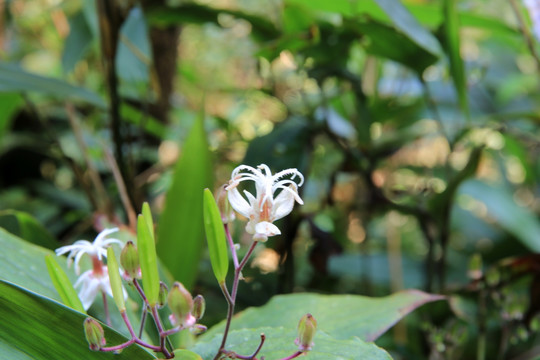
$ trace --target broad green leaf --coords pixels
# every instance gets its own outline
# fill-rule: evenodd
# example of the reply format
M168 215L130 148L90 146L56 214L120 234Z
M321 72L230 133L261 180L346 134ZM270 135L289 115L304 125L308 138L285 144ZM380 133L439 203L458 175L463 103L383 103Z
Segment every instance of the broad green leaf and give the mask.
M376 298L354 295L323 295L303 293L275 296L265 305L259 308L250 308L238 314L232 322L232 329L247 328L256 328L265 326L295 328L300 318L307 312L311 313L317 321L320 329L336 339L346 339L356 336L366 341L374 341L407 314L426 303L443 299L443 296L435 295L416 290L406 290L384 297ZM205 340L223 331L224 323L223 321L202 336Z
M0 226L15 235L31 243L42 246L49 249L53 249L57 248L59 244L53 237L46 228L41 225L32 215L24 212L11 210L0 211Z
M90 46L93 39L91 30L87 22L83 9L72 16L69 20L69 27L70 31L64 45L64 49L62 55L62 66L64 73L70 73L78 62L84 55Z
M496 187L477 180L471 180L463 184L459 189L459 193L467 195L479 201L485 205L488 214L490 218L496 221L497 225L514 235L518 239L528 248L532 251L536 252L540 252L540 222L535 214L529 209L519 205L514 201L512 193L507 189L503 187Z
M61 299L52 283L50 279L44 257L48 255L57 256L51 251L40 247L27 242L7 232L3 229L0 229L0 261L0 278L17 284L30 290L61 302ZM71 269L68 271L65 260L60 262L62 268L68 275L73 284L77 277Z
M460 26L458 13L456 7L456 0L444 0L443 5L444 22L443 27L445 39L445 49L449 57L450 71L458 99L459 106L468 119L469 114L469 109L467 97L467 89L465 69L463 61L461 57L460 48Z
M0 63L0 92L36 92L62 99L80 100L85 101L100 108L105 108L106 104L100 96L93 92L84 88L75 86L61 80L33 74L25 71L18 66L13 64L4 63Z
M49 274L54 286L61 298L63 303L72 308L82 313L86 313L80 300L70 280L67 275L64 271L60 266L53 255L47 255L45 258Z
M107 265L110 283L113 294L113 297L117 307L120 312L124 312L126 308L125 305L123 289L122 282L120 275L120 269L114 251L112 247L107 247Z
M212 267L215 276L219 284L223 284L225 281L229 265L226 239L224 227L219 209L212 193L209 189L204 189L204 203L203 207L204 211L204 216L205 230Z
M143 288L149 303L151 306L155 305L158 299L159 289L159 277L156 254L155 243L147 222L144 215L139 215L137 225L137 245L139 252L140 263L142 278Z
M245 329L233 331L228 335L227 348L245 356L253 353L260 341L260 334L265 333L266 340L259 355L269 359L280 359L291 355L299 349L294 342L297 336L296 329L296 324L290 327L261 327L253 329ZM367 343L358 338L353 338L345 340L336 339L325 333L325 326L331 324L318 320L318 329L313 341L314 343L313 350L309 351L305 358L311 360L349 360L368 359L372 360L383 359L391 359L390 355L385 351L372 343ZM221 333L210 338L206 337L197 343L192 350L201 355L204 360L210 360L214 358L221 341ZM281 311L272 315L277 318L282 318ZM352 313L342 308L348 315ZM298 322L299 318L294 320Z
M183 349L178 349L174 351L174 354L177 359L184 360L202 360L202 358L197 354L189 350Z
M376 2L390 18L395 27L417 44L434 55L438 57L442 52L440 45L434 35L424 28L399 0L376 0Z
M157 253L174 278L184 284L187 289L191 289L195 281L204 243L203 204L203 190L212 186L212 173L211 156L209 151L204 128L204 118L202 114L194 124L182 148L182 155L175 166L172 183L166 196L164 209L159 222L157 241Z
M52 300L5 281L0 281L0 345L0 357L12 360L84 359L93 360L114 358L118 360L127 359L154 359L154 356L137 345L130 346L119 354L96 352L90 351L83 332L83 321L87 316ZM115 331L102 324L107 341L107 345L116 345L128 340Z
M144 92L149 81L149 67L151 63L151 48L148 36L148 30L144 14L140 7L133 7L130 11L120 30L119 41L115 62L118 75L131 89L135 85L142 84L143 86L137 88Z

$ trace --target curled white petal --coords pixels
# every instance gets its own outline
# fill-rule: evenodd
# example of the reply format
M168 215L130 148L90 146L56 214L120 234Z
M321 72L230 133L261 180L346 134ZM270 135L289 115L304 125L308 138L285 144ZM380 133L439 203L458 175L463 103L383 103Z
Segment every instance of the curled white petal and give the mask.
M247 232L254 235L254 239L258 241L265 241L268 237L280 234L279 229L272 223L287 215L292 211L295 202L304 204L298 193L298 187L304 183L304 177L297 169L293 168L283 170L273 175L270 169L266 164L261 164L256 168L246 165L241 165L234 169L227 187L229 201L233 209L248 219L246 227ZM244 197L237 188L242 181L253 181L255 185L256 195L244 190Z

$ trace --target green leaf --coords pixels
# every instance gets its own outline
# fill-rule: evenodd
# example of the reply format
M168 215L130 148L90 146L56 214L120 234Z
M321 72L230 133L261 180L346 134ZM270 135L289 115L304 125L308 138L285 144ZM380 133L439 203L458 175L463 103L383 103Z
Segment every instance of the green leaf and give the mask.
M140 263L142 278L143 288L149 303L151 306L155 305L158 299L159 291L159 277L155 244L151 231L148 226L148 223L144 215L139 215L137 225L137 245L139 252Z
M146 92L150 76L149 67L151 63L151 48L148 36L148 30L144 14L140 7L133 7L130 11L120 30L118 48L116 55L116 69L119 77L125 82L128 87L127 92L132 91L134 86L141 84L138 88L141 92Z
M4 229L0 229L0 260L0 278L17 284L37 293L44 295L55 300L61 301L61 299L52 283L48 274L48 270L44 259L48 255L56 256L52 251L45 249L22 240L5 231ZM72 270L66 273L73 283L76 278ZM61 264L63 270L66 271L65 259Z
M145 220L151 236L155 244L154 224L153 219L153 218L149 204L146 202L144 202L142 208L142 214Z
M467 87L464 63L461 57L460 48L460 29L459 18L456 6L456 0L444 0L443 9L444 19L443 27L445 39L445 49L448 55L450 64L450 71L458 97L458 101L461 109L467 118L469 117L469 109L467 97Z
M0 226L11 233L32 243L50 249L54 249L58 247L58 243L45 227L44 227L31 215L24 212L11 210L0 211Z
M61 99L68 99L85 101L100 108L106 108L106 104L100 96L93 92L84 88L78 87L57 79L45 77L38 75L32 74L23 70L18 66L0 62L0 92L38 92Z
M72 16L69 20L69 34L65 41L64 48L62 55L62 66L64 73L70 73L74 68L78 62L84 55L90 46L93 39L91 30L88 24L83 9Z
M416 290L406 290L384 297L376 298L354 295L323 295L303 293L275 296L264 306L257 308L250 308L236 315L232 324L233 329L244 328L256 328L264 326L295 328L300 318L307 312L311 313L318 322L318 328L337 339L346 339L356 336L366 341L374 341L407 314L426 303L443 299L443 296L435 295ZM222 322L200 337L206 340L223 331L224 322Z
M175 357L182 360L202 360L202 358L197 354L189 350L183 349L178 349L174 351L174 353Z
M459 190L460 194L465 194L481 202L486 206L490 219L495 220L498 225L513 235L523 243L526 247L535 252L540 252L540 222L537 217L530 209L518 205L514 200L511 191L502 187L496 187L477 180L472 180L463 184Z
M119 311L124 313L126 309L125 305L123 289L122 282L120 275L120 269L114 251L112 247L107 247L107 265L110 283L113 295L113 298Z
M376 2L390 18L395 27L402 32L414 42L418 45L437 57L441 55L442 51L438 41L437 40L434 35L424 28L399 0L376 0Z
M223 284L225 281L229 265L226 239L224 227L219 209L212 193L209 189L204 189L204 215L205 231L208 244L210 258L214 274L219 284Z
M296 331L296 324L300 318L296 319L289 319L296 323L289 327L262 327L254 329L243 329L230 332L227 343L227 347L244 356L253 353L260 341L260 334L265 333L266 340L259 355L269 359L279 359L294 354L298 349L294 342L297 336ZM313 350L308 352L306 359L313 360L347 360L368 359L372 360L383 359L391 359L390 355L385 351L372 343L367 343L357 338L343 340L335 339L325 333L325 326L331 324L317 320L319 325L317 333L315 334ZM198 353L206 360L211 360L215 355L220 344L222 335L218 334L210 338L206 337L197 343L192 350ZM279 312L272 315L277 318L281 318L283 314ZM347 310L347 314L352 313Z
M125 349L119 354L114 355L110 353L92 352L89 348L84 336L83 323L86 315L42 296L5 281L0 281L0 341L0 352L2 358L14 360L84 359L93 360L113 358L117 360L128 359L155 359L155 357L137 345L131 346ZM108 345L116 345L128 340L103 324Z
M252 33L257 39L264 40L268 40L275 39L280 33L274 24L266 18L241 11L230 9L221 9L212 7L205 5L193 3L185 3L181 5L173 7L154 7L147 11L148 20L150 24L164 27L170 25L186 23L204 24L210 22L220 25L218 18L218 14L226 14L250 22L252 26Z
M164 209L159 222L157 241L157 252L160 258L169 270L172 276L183 284L188 289L192 288L195 280L204 243L203 204L203 190L212 186L212 172L211 155L209 151L204 128L204 118L202 114L194 124L182 148L182 155L175 167L171 186L167 192Z
M86 313L80 300L70 280L67 275L64 271L60 266L53 255L47 255L45 259L49 274L54 285L61 298L63 303L77 311L82 313Z
M19 94L13 93L0 93L0 107L2 108L2 112L0 114L0 139L2 139L9 130L12 122L13 117L19 109L23 102L22 98Z

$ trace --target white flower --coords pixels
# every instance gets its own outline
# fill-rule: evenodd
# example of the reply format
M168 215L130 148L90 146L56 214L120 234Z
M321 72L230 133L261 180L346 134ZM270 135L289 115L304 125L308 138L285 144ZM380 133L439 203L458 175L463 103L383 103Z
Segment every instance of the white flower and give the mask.
M99 272L92 269L85 272L80 276L74 285L74 288L81 287L78 295L85 310L88 310L94 301L98 293L102 292L105 293L111 297L113 297L112 289L110 283L107 266L102 266ZM127 293L123 286L122 287L124 299L127 299Z
M113 238L105 239L105 237L112 233L117 232L119 228L113 228L111 229L106 229L99 233L93 242L90 242L86 240L79 240L71 245L61 247L55 250L57 256L59 256L69 252L68 259L68 266L70 266L74 257L76 275L80 273L79 261L85 253L86 254L100 261L102 257L106 257L107 252L105 248L114 243L118 244L122 246L124 242Z
M225 189L228 190L228 198L231 205L237 212L249 219L246 229L247 232L254 235L253 238L257 241L266 241L269 236L279 235L282 232L272 223L282 218L287 215L292 211L295 201L302 205L304 203L298 194L298 187L302 185L304 181L303 175L296 169L292 168L281 171L273 175L267 165L262 164L255 168L245 165L241 165L233 170L229 184ZM237 188L240 183L249 179L255 183L256 192L256 196L245 190L244 189L245 199L240 193ZM294 180L297 176L299 179L298 183ZM279 190L279 194L275 194Z

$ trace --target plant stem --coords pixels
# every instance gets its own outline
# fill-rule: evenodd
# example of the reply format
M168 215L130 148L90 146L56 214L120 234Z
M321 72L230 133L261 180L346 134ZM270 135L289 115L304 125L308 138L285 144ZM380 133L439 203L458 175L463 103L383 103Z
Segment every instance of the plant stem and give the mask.
M237 254L234 242L233 241L230 232L228 224L224 224L224 227L228 243L231 250L232 255L233 259L233 264L234 262L235 270L239 266Z
M101 290L103 302L105 315L106 319L106 322L108 326L111 326L111 319L109 310L108 305L107 296L105 292Z
M299 351L296 352L290 356L289 356L285 358L279 360L290 360L295 358L303 354L303 352Z
M254 240L253 242L242 260L237 267L235 264L235 270L234 277L231 294L230 295L225 283L225 282L220 284L221 289L227 301L228 305L228 309L226 323L224 332L221 344L219 349L217 353L214 358L214 360L219 359L220 355L225 352L225 347L229 331L232 318L234 314L235 303L237 294L241 271L243 269L257 244Z

